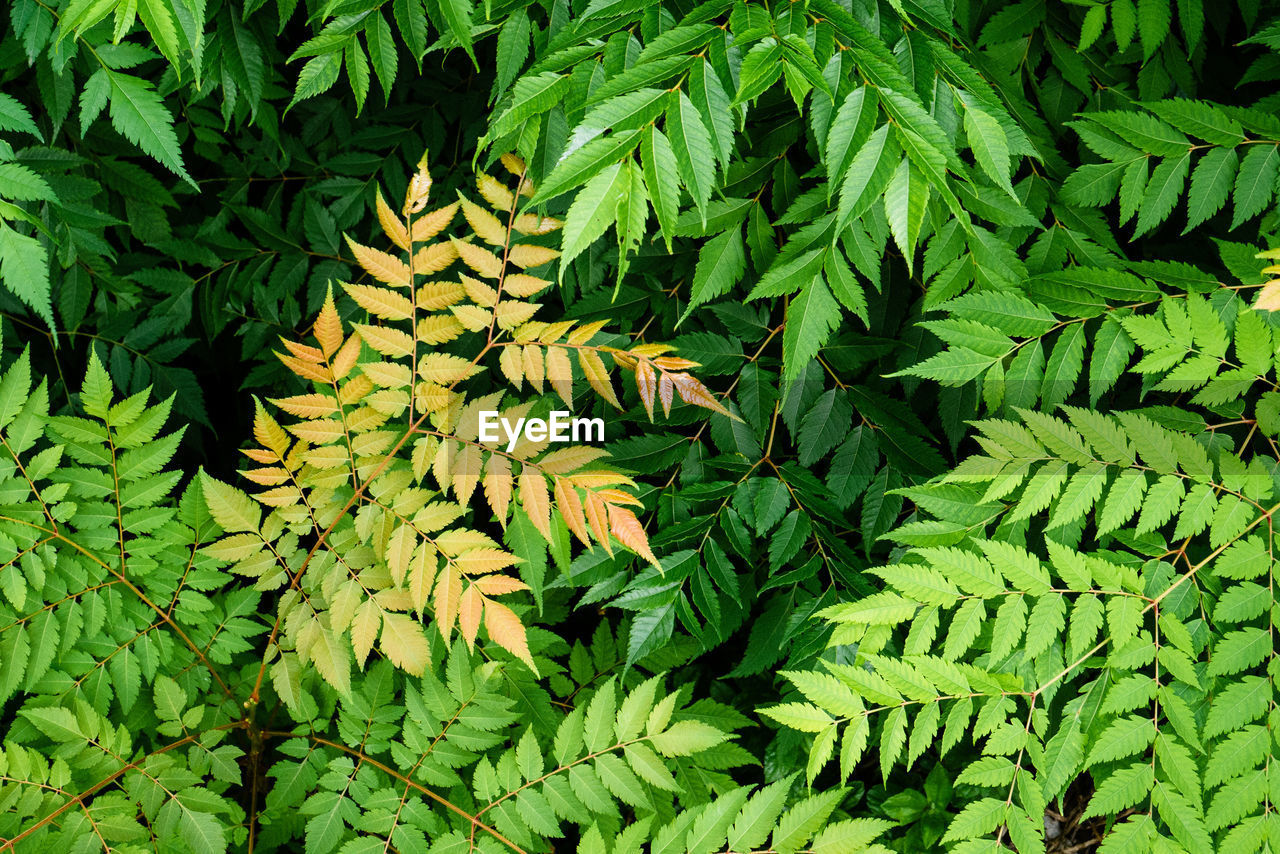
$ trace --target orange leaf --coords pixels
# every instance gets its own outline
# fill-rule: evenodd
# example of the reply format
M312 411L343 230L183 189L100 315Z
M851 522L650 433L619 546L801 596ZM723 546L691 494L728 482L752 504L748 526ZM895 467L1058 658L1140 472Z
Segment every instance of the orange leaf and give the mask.
M437 626L443 638L448 641L458 610L461 583L457 568L450 562L440 574L437 582L434 596L435 614Z
M572 364L566 349L558 347L548 347L546 351L546 367L547 377L551 385L568 406L573 407L573 379Z
M507 229L493 214L467 199L459 193L459 199L463 210L464 216L474 232L483 240L491 245L498 246L504 245L507 240Z
M586 516L598 542L602 544L607 554L612 556L613 552L608 529L607 514L607 504L596 494L587 490L585 505Z
M554 481L554 490L557 506L567 526L587 547L591 549L591 542L586 528L587 524L583 509L582 503L575 488L564 479L557 477Z
M515 205L515 196L507 187L494 177L480 172L477 176L477 188L480 194L495 210L507 212L511 211Z
M627 509L611 505L608 509L608 513L611 532L621 543L647 560L661 571L661 566L651 550L644 529L635 515Z
M327 367L310 363L297 358L276 352L276 355L284 365L297 375L303 378L323 383L330 383L333 379L330 371Z
M662 373L659 380L658 393L663 409L664 415L669 416L674 396L674 386L669 374Z
M638 391L649 418L652 422L654 414L653 407L657 383L657 377L649 360L640 360L636 368L636 383Z
M687 403L714 411L733 418L731 413L713 397L697 379L686 373L677 373L669 375L680 397Z
M461 633L469 648L473 648L475 639L479 629L484 602L483 597L478 589L473 585L469 585L461 595L459 602L459 611L458 620Z
M320 345L325 358L331 357L341 345L344 337L342 330L342 325L333 300L332 289L330 288L320 312L314 324L314 333Z
M526 630L516 615L510 608L495 601L489 600L485 602L484 615L484 624L490 638L500 646L510 652L530 667L536 674L536 669L527 644Z
M333 397L329 395L312 393L271 400L273 404L294 416L308 419L322 417L336 413L339 409Z
M500 595L529 589L528 585L518 579L499 574L494 574L473 579L472 584L486 595Z

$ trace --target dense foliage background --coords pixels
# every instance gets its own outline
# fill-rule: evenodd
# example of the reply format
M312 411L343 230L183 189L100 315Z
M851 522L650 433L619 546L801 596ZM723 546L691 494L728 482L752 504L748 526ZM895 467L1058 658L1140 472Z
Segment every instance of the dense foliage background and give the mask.
M0 28L0 344L0 851L750 851L1254 852L1280 847L1274 530L1280 422L1278 283L1268 283L1280 184L1280 9L1261 0L801 0L794 2L363 0L12 0ZM543 414L559 402L607 419L607 459L528 442L505 454L476 441L476 408Z

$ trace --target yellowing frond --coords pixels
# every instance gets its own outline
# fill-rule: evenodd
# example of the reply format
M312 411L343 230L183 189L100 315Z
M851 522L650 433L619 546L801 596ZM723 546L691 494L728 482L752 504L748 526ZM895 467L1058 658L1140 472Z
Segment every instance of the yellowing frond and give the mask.
M387 253L360 244L347 237L347 243L360 266L376 279L385 283L402 287L409 287L412 282L409 266L399 259Z
M487 243L494 246L503 246L507 241L507 229L498 218L488 211L467 199L459 192L459 200L466 220L476 234Z
M411 318L413 314L413 303L402 294L383 288L367 285L343 285L346 291L360 307L376 317L387 320L403 320Z
M379 222L384 232L393 243L401 249L407 251L410 247L408 230L404 223L387 203L379 187L376 194L376 211Z
M559 257L560 252L554 249L527 244L518 244L510 247L507 258L511 263L523 269L541 266L549 263Z
M451 243L454 249L465 264L482 276L496 279L501 276L503 265L501 260L491 252L476 245L456 238L451 238Z

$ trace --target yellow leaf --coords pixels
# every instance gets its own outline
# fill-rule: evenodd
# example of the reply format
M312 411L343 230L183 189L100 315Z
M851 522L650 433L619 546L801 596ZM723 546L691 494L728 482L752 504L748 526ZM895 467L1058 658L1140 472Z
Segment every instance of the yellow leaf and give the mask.
M498 303L498 293L496 289L477 279L461 274L460 279L468 297L480 307L491 308Z
M542 474L530 468L525 468L519 476L519 496L521 504L535 526L547 540L551 540L550 525L550 499L546 483Z
M622 409L610 381L608 370L599 355L593 350L579 350L579 363L590 386L603 398L618 409Z
M325 470L349 466L349 452L347 448L341 445L329 445L308 450L304 455L307 463L318 469Z
M359 244L347 237L347 243L359 264L374 278L387 284L409 288L412 279L408 265L399 259L387 253Z
M428 603L433 583L435 579L437 561L436 552L429 544L424 542L415 551L409 570L408 590L413 607L421 616Z
M402 357L412 355L414 351L413 339L410 335L398 329L360 324L356 324L355 328L363 340L373 349L383 355L395 357Z
M579 327L566 339L568 344L578 346L587 344L591 338L608 324L608 320L602 320L585 324Z
M557 477L554 481L554 492L557 506L569 530L575 534L583 544L590 548L591 544L586 527L586 520L581 501L574 487L565 479Z
M410 180L404 205L403 214L407 217L422 210L427 203L432 182L427 162L427 157L425 153L418 164L417 170Z
M288 507L299 503L302 498L301 491L294 485L279 487L262 492L254 496L256 500L267 506L274 507Z
M548 347L546 353L546 369L548 380L567 406L573 407L573 379L572 364L567 350L559 347Z
M289 437L276 421L266 412L261 403L255 399L254 435L256 440L265 448L270 450L282 459L287 452L290 441Z
M497 548L477 548L465 552L458 556L457 563L463 573L467 575L482 575L498 571L515 564L518 560L514 555Z
M461 325L472 332L480 332L488 329L492 316L490 310L473 305L458 305L451 307L451 311Z
M332 371L335 379L342 380L355 365L361 353L361 342L359 336L353 335L348 337L332 361Z
M397 586L403 585L410 562L418 542L416 533L411 526L401 524L392 534L388 540L385 553L385 558L392 581Z
M331 628L338 633L345 630L350 624L360 604L364 599L361 588L355 581L347 578L332 595L329 612ZM345 571L337 569L342 575L346 575Z
M541 347L530 345L523 348L522 360L525 377L540 394L543 389L545 367Z
M525 175L527 167L524 160L519 155L512 153L505 153L500 156L500 160L503 165L514 177L521 178Z
M367 400L369 406L379 413L391 417L401 414L409 403L409 397L407 392L402 390L381 389L370 394Z
M387 289L369 285L347 284L343 287L358 305L374 316L388 320L403 320L411 318L413 314L413 303L404 295Z
M473 585L486 595L500 595L529 589L528 585L517 579L504 575L489 575L481 577L472 580Z
M339 404L346 407L358 405L363 399L367 395L377 387L369 377L361 373L342 385L339 391L338 398Z
M498 548L498 544L487 535L478 531L463 529L455 529L444 532L435 538L435 544L440 551L450 557L456 557L464 552L479 548Z
M512 610L498 602L489 600L485 602L484 615L484 624L490 638L500 646L510 652L527 665L537 674L537 670L528 648L525 628Z
M458 257L458 253L452 244L448 242L440 242L426 245L418 249L413 256L411 260L413 271L416 275L432 275L445 269Z
M314 324L314 333L320 345L325 358L331 357L341 345L344 337L341 322L335 307L332 294L332 287L327 293L323 306Z
M571 320L547 324L543 330L538 333L537 338L542 343L552 343L556 341L574 326L575 322Z
M428 381L444 385L451 384L469 378L481 369L469 360L449 354L439 353L431 353L426 355L419 361L418 370L419 376Z
M335 419L324 419L289 425L286 429L297 437L314 445L328 444L336 441L344 436L344 430L342 422Z
M533 214L523 214L516 217L513 225L514 229L524 235L541 235L550 233L560 228L563 224L559 219Z
M475 488L479 483L482 466L481 449L476 445L468 443L463 445L461 451L454 460L453 485L455 495L459 503L464 506L468 504Z
M345 642L340 642L332 632L320 628L318 623L313 623L318 630L313 641L305 651L321 676L343 696L350 696L350 661ZM299 652L303 652L300 645Z
M463 299L467 293L459 282L438 281L425 283L417 290L416 301L419 309L430 311L435 311L447 308Z
M440 530L463 515L463 509L459 504L452 502L431 502L416 512L412 519L414 527L423 532L430 533Z
M310 363L298 358L276 352L275 354L285 366L297 375L305 379L323 383L328 383L332 381L333 377L331 372L327 367Z
M473 244L454 238L450 238L455 251L465 264L482 276L495 279L501 276L503 265L501 260L491 252Z
M458 620L460 631L469 648L473 648L480 624L482 610L484 606L484 600L479 590L473 585L469 585L460 596Z
M507 300L499 304L495 310L498 326L505 330L513 329L529 320L541 305L517 301Z
M461 581L457 569L451 564L446 564L444 570L439 574L434 595L434 608L437 627L444 639L448 641L457 613Z
M483 481L483 487L486 498L497 520L505 529L512 490L512 481L510 460L501 454L496 453L489 455Z
M519 390L522 386L524 378L521 349L515 346L504 346L500 354L499 361L500 368L505 377Z
M369 598L359 608L352 624L351 633L353 649L357 666L362 669L377 637L382 623L382 613L376 602Z
M510 273L504 277L503 284L504 292L519 298L525 298L533 295L541 291L552 283L548 280L522 273Z
M496 211L509 212L515 207L515 196L505 185L490 175L480 172L477 176L477 188L480 194Z
M610 505L608 509L609 524L612 533L621 543L647 560L656 567L661 569L661 565L650 549L647 538L642 525L633 513L627 509Z
M457 338L465 329L459 320L451 314L435 314L419 319L416 330L416 336L420 342L432 345L437 345L447 343Z
M408 367L399 363L377 362L371 363L362 363L361 368L364 375L377 385L386 388L402 388L409 385L412 379L411 373Z
M459 192L459 199L463 210L464 216L474 232L483 240L493 246L503 246L507 240L507 230L496 216L467 199Z
M1253 305L1254 310L1276 311L1280 309L1280 279L1275 279L1263 285Z
M272 403L292 415L309 419L322 417L336 413L338 409L337 401L330 395L312 393L277 399L271 399Z
M409 233L404 223L387 204L379 186L376 197L376 209L378 220L385 233L401 250L409 250Z
M455 216L459 205L455 202L441 208L415 218L412 223L411 230L411 237L413 244L432 239L451 223Z
M560 252L550 248L526 244L518 244L510 247L507 258L513 264L523 269L540 266L549 263L559 257Z
M414 676L421 676L425 671L430 659L428 642L420 624L406 614L386 613L383 617L383 623L379 646L385 656L396 666Z

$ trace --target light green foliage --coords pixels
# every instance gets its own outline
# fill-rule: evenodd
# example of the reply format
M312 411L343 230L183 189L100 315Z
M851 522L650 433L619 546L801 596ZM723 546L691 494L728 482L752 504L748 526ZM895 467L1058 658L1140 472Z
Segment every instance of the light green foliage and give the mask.
M1094 787L1084 817L1140 812L1115 827L1104 850L1258 850L1275 796L1265 781L1276 747L1262 732L1275 723L1272 675L1276 666L1272 516L1276 511L1275 425L1262 409L1276 390L1274 321L1226 289L1166 296L1145 308L1112 310L1128 343L1118 366L1158 391L1187 394L1185 408L1158 407L1110 413L1056 403L1072 394L1082 371L1079 359L1055 381L1068 384L1042 411L987 402L1007 415L973 422L978 451L915 496L960 492L985 514L916 499L925 514L888 534L905 548L899 561L873 571L886 581L882 592L820 613L833 627L830 645L854 657L825 660L820 670L784 673L800 696L762 711L785 727L811 733L810 776L832 761L847 778L863 753L877 745L882 772L914 765L929 747L963 756L956 783L976 787L975 799L950 820L943 841L1008 839L1021 850L1044 850L1042 813L1081 774L1091 775ZM930 327L944 336L968 333L983 318L995 362L1067 321L1026 300L1003 297L982 303L957 299L951 317ZM1233 417L1254 426L1242 445L1212 425ZM915 369L945 381L942 356ZM1110 370L1102 392L1121 376Z

